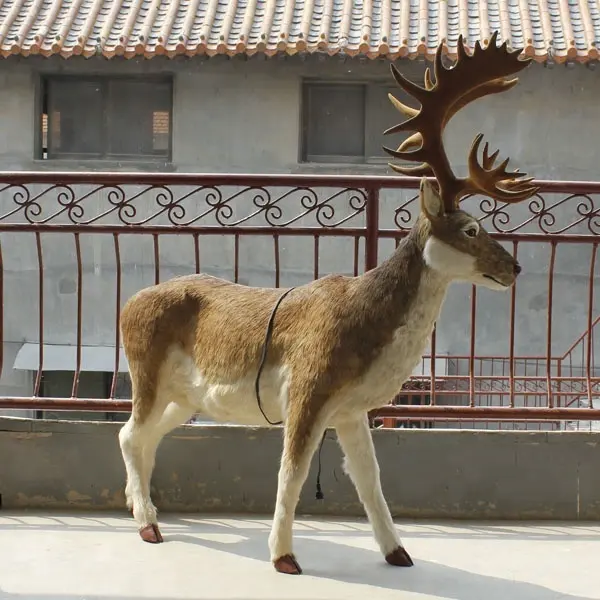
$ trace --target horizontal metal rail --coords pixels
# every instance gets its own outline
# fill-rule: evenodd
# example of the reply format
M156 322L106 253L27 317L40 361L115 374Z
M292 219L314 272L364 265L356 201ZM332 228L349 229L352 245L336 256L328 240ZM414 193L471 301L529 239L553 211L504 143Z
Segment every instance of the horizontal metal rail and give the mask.
M600 420L600 409L546 408L475 407L443 406L387 406L373 411L373 415L379 417L394 417L402 420L406 419L429 420L433 419L486 420L496 419L501 420L537 421L544 420ZM33 408L40 410L80 410L84 412L131 412L131 402L127 400L116 400L81 398L52 398L48 397L38 398L0 397L0 408L28 409Z
M0 184L20 185L25 184L41 184L64 185L80 184L121 185L147 185L154 186L187 185L198 186L231 185L261 187L271 186L314 187L333 187L393 189L419 189L420 178L399 176L335 175L233 173L229 174L211 173L157 173L74 171L2 171L0 175ZM600 181L579 181L535 180L532 184L540 187L541 192L554 192L572 194L600 194Z

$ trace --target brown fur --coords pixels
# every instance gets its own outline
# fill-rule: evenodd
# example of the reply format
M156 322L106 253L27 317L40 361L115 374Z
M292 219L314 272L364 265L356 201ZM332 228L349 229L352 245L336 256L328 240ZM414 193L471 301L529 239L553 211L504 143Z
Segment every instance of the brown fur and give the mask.
M282 363L294 365L293 398L303 399L289 404L288 417L300 410L306 419L311 412L317 413L329 397L365 374L383 349L389 344L395 331L409 318L424 267L423 250L426 241L431 234L459 250L477 257L477 266L482 271L513 277L515 260L481 228L475 239L457 236L456 232L474 219L460 210L438 218L420 216L414 227L390 258L376 268L360 277L330 275L295 289L283 301L276 314L267 365ZM141 291L126 303L121 316L123 344L131 367L136 419L142 424L150 412L156 399L157 379L167 352L175 346L194 358L195 363L209 383L232 382L256 373L263 347L268 320L275 304L284 290L248 287L203 274L179 277Z
M338 389L363 375L384 347L389 343L394 332L409 314L417 289L411 282L419 281L423 265L422 251L428 223L421 221L391 257L380 266L359 278L331 275L293 290L283 301L276 314L267 365L282 362L294 365L296 394L319 406ZM135 294L124 306L121 317L123 344L131 367L136 419L143 422L152 409L161 365L167 352L175 345L194 357L196 365L210 382L233 381L256 372L265 339L267 323L274 305L284 290L252 288L205 275L191 275L173 279ZM294 406L291 402L289 409L293 414ZM303 403L301 410L309 408Z

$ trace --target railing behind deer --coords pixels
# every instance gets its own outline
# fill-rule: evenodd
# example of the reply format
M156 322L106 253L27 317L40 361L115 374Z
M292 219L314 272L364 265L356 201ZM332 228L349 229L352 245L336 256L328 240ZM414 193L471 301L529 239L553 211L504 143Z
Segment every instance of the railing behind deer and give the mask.
M1 351L19 346L17 361L0 354L2 366L0 408L113 412L129 410L126 370L118 323L123 302L137 289L175 275L206 271L251 285L288 286L306 282L334 271L356 276L384 260L407 233L418 213L417 180L400 177L290 176L109 173L18 173L0 173L0 292L4 307L0 315ZM463 204L493 235L517 255L524 269L515 288L504 294L462 284L451 289L426 357L391 405L375 414L374 425L399 426L437 422L454 425L518 427L522 421L535 422L536 426L558 428L563 422L600 420L600 407L594 409L594 396L600 389L600 378L595 367L593 328L600 318L596 289L598 235L600 231L600 182L541 182L539 195L520 205L506 206L484 198L468 198ZM80 392L82 374L93 346L112 347L111 376L106 392L95 399ZM57 397L44 388L49 370L73 371L70 392ZM56 345L63 349L64 364L49 366ZM23 373L32 375L28 383L20 385L20 393L10 393L16 378L23 380ZM25 358L23 342L36 353L36 364Z

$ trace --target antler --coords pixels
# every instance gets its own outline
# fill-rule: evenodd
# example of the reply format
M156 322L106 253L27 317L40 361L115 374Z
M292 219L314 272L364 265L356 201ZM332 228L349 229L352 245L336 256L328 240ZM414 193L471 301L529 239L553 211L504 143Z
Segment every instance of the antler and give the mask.
M431 79L429 67L425 73L424 88L405 78L392 63L391 67L392 73L398 84L421 104L420 111L405 105L389 93L390 102L409 119L386 130L385 135L405 131L416 131L395 150L384 147L385 151L396 158L422 162L420 166L408 167L390 164L395 171L412 176L434 175L438 182L441 196L447 211L455 210L463 196L479 191L504 202L518 202L534 194L538 188L529 184L533 178L521 179L526 173L506 171L509 158L494 169L494 163L499 151L488 156L488 143L484 148L483 164L479 164L478 153L483 134L479 134L474 141L468 158L469 174L468 178L458 178L454 175L444 148L442 137L445 126L455 113L469 103L481 97L510 89L518 82L518 78L506 80L507 76L523 70L532 59L519 60L520 50L509 52L505 41L499 48L496 44L498 32L494 32L485 50L477 40L473 54L467 54L461 34L458 40L458 60L452 68L444 67L442 61L442 43L437 49L434 65L435 84Z

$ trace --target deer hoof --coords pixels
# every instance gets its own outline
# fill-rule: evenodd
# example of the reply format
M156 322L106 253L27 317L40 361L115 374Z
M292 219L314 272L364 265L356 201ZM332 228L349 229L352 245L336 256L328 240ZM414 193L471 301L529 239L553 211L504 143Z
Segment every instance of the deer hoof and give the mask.
M410 556L404 548L398 547L393 551L386 556L385 559L388 564L395 566L408 567L413 566L413 562Z
M302 574L302 570L300 566L293 555L289 554L281 557L273 561L274 566L276 570L280 573L296 575Z
M144 527L139 530L139 534L143 541L154 544L161 543L164 541L161 533L157 524L151 524Z

